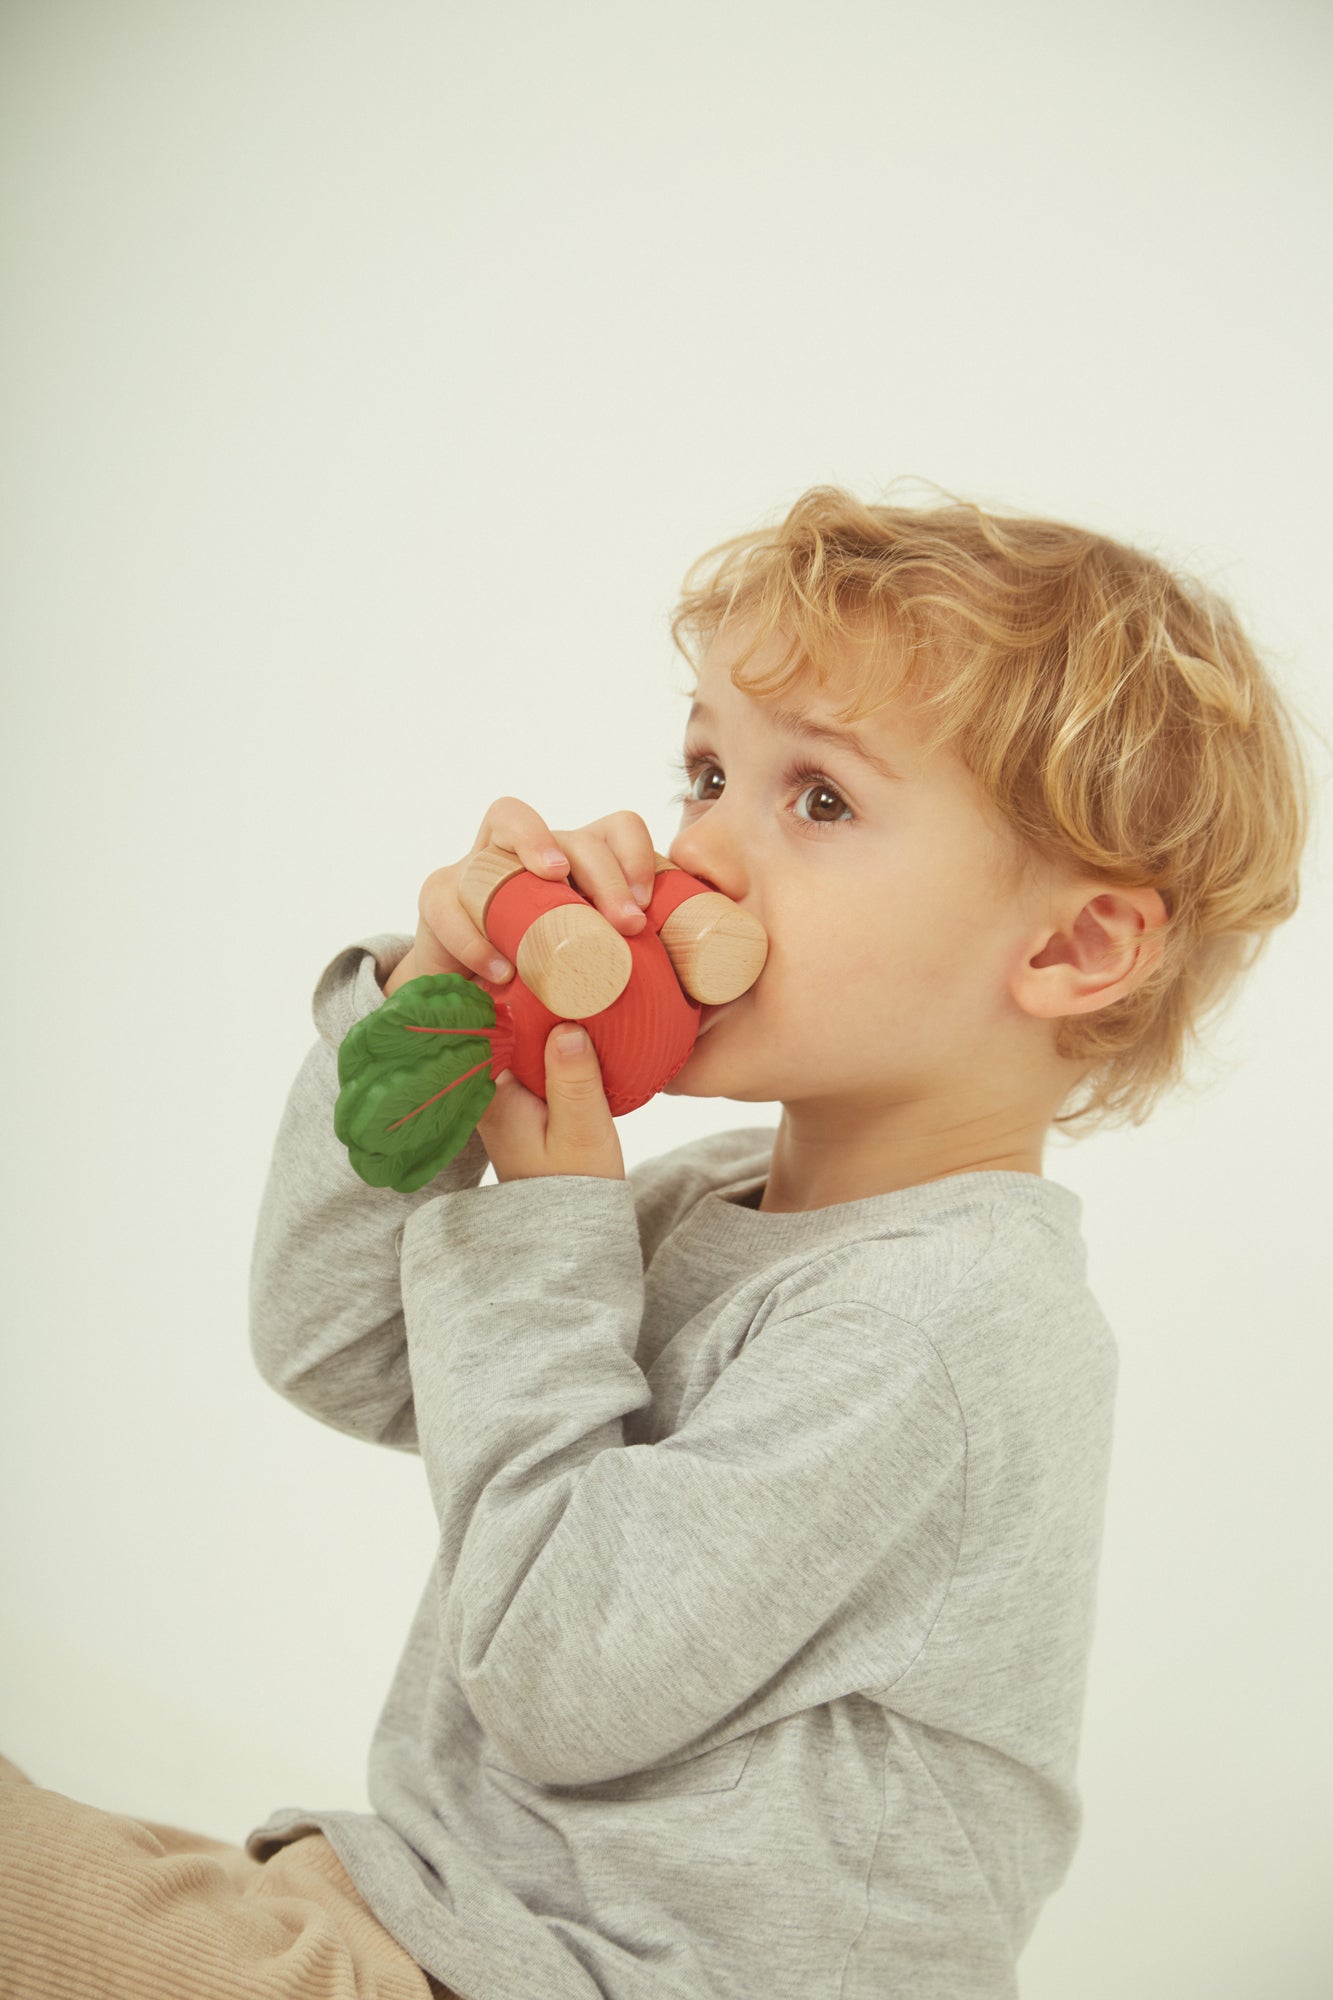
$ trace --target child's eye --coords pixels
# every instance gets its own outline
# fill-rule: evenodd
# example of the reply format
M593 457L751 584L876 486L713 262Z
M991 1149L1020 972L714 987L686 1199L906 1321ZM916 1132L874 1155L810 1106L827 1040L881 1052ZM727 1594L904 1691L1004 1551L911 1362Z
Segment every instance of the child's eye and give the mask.
M829 826L841 826L858 817L838 789L820 772L801 764L783 775L783 792L789 796L796 794L793 816L799 824L820 830ZM727 782L720 764L701 750L687 750L677 768L685 780L685 792L677 793L677 804L707 805L727 791Z
M685 779L685 792L677 793L677 805L682 806L689 801L702 806L714 798L721 798L727 787L727 780L713 759L706 756L694 756L688 751L676 767Z
M827 779L806 770L793 774L796 782L806 784L797 801L797 818L815 826L837 826L840 820L853 820L855 814L841 793L834 789ZM804 813L800 806L807 808Z

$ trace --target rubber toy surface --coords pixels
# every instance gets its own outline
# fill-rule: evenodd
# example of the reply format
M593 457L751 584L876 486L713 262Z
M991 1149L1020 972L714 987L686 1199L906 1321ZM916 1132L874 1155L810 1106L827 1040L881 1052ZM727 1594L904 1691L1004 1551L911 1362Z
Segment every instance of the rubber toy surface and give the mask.
M724 1004L752 986L767 959L768 939L757 919L659 855L644 930L626 938L569 884L533 877L509 851L492 847L473 857L459 884L459 899L477 925L516 969L505 984L463 974L427 974L403 984L382 1006L353 1025L339 1046L334 1129L358 1175L370 1185L411 1193L426 1185L461 1151L495 1093L495 1079L507 1066L527 1089L545 1098L545 1041L558 1020L580 1020L594 1042L610 1112L617 1117L641 1106L676 1076L695 1046L703 1006Z

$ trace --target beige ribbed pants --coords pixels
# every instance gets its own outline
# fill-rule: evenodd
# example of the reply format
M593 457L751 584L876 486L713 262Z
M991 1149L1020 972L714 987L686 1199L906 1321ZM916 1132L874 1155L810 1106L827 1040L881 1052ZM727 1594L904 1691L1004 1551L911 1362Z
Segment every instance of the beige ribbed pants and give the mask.
M426 1974L375 1918L322 1833L302 1837L260 1863L238 1845L101 1810L38 1786L0 1755L0 2000L464 2000Z

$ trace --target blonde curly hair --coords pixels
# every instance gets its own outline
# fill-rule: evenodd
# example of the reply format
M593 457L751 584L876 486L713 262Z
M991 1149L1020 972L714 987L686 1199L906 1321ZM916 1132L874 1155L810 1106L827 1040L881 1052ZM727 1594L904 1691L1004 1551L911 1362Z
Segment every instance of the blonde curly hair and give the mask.
M991 512L938 486L948 504L927 509L863 502L838 486L818 485L804 492L779 524L736 536L709 549L690 566L670 622L672 641L692 667L722 628L746 627L749 641L731 665L731 682L756 698L778 697L807 684L853 692L839 719L853 724L908 690L926 722L925 752L949 745L970 768L988 805L1013 835L1020 869L1040 859L1120 885L1156 888L1168 913L1156 965L1119 1001L1057 1022L1055 1052L1081 1066L1080 1081L1052 1122L1075 1137L1114 1123L1141 1124L1164 1094L1182 1084L1190 1045L1201 1045L1200 1025L1229 999L1273 931L1298 908L1298 868L1310 829L1315 784L1294 717L1230 604L1207 584L1110 537L1059 521ZM745 675L750 657L775 632L792 641L778 667Z

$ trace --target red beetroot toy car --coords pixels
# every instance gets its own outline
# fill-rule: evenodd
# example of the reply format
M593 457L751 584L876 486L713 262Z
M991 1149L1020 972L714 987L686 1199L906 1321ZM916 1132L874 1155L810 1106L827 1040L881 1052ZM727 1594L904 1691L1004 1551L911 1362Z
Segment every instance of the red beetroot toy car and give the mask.
M455 973L424 975L403 984L382 1006L353 1025L339 1047L335 1131L357 1173L370 1185L410 1193L427 1184L461 1150L494 1095L495 1079L507 1066L527 1089L545 1098L545 1043L558 1020L581 1020L595 1047L612 1116L638 1108L674 1078L694 1047L702 1007L732 1000L755 983L767 956L768 937L756 918L659 855L644 930L626 938L571 886L531 875L510 851L492 846L474 857L459 883L459 899L478 926L516 970L505 984Z

